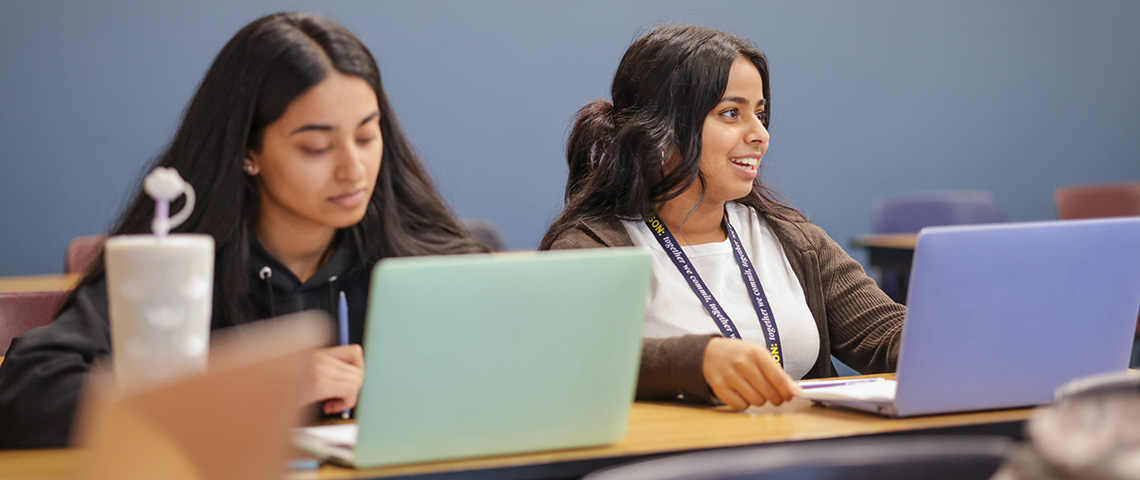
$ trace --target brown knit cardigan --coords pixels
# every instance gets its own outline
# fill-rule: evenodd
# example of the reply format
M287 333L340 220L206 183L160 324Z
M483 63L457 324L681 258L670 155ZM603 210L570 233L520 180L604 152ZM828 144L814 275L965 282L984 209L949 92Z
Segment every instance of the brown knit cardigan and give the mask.
M854 260L820 228L810 223L793 223L758 213L767 222L779 240L803 290L820 335L820 348L816 363L804 378L834 377L837 373L830 359L832 355L861 373L880 373L894 371L897 360L905 307L892 301L865 273L860 264ZM702 364L705 346L713 335L686 335L677 337L644 339L636 397L643 400L671 400L680 397L687 401L711 402L714 396L703 377ZM633 242L620 221L615 219L602 222L582 222L553 240L551 249L570 249L633 246Z

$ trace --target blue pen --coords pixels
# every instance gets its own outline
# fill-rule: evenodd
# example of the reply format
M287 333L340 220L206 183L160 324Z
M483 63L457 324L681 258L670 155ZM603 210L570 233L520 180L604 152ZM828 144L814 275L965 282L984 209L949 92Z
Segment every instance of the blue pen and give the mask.
M339 345L349 345L349 323L348 306L346 296L344 292L340 290L338 304L338 319L339 341ZM349 419L351 416L351 408L340 413L343 419Z

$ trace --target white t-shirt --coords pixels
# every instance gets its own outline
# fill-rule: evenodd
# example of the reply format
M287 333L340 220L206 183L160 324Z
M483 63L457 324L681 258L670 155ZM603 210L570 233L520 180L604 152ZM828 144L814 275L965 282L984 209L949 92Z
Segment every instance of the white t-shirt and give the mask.
M778 240L768 225L749 207L730 201L725 207L729 221L737 233L758 275L777 325L782 346L785 371L794 379L800 379L812 368L817 360L820 342L819 334L801 286ZM652 253L654 264L651 300L643 333L646 338L661 338L692 334L721 333L716 323L643 221L622 221L635 245L648 248ZM744 340L766 345L764 332L740 272L730 241L726 241L682 247L691 263L735 326Z

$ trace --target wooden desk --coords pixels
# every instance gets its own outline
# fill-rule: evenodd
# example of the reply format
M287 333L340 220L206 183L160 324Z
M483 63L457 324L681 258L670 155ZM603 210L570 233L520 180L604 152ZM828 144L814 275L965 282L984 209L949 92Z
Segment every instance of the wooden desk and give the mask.
M69 479L73 477L74 464L77 456L75 451L66 449L46 449L44 450L20 450L8 451L0 450L0 478L10 479L37 480Z
M315 471L293 471L286 477L297 480L317 479L380 478L429 475L435 478L560 478L577 477L604 467L657 456L700 450L870 435L914 433L990 433L1017 435L1032 409L1020 409L921 417L908 419L887 419L864 414L815 406L805 400L797 399L786 406L757 408L741 413L724 408L700 407L673 404L637 402L632 409L628 433L621 442L608 446L426 463L356 470L327 465ZM72 450L26 450L22 451L0 451L0 477L41 478L66 478L77 452Z
M576 477L601 468L658 456L700 450L868 435L974 427L983 432L987 426L1004 425L1006 431L1018 432L1022 422L1029 417L1031 410L1025 409L901 419L885 419L864 414L814 406L805 400L797 399L792 404L777 408L768 407L741 413L722 408L708 408L669 404L637 402L632 409L629 430L624 440L611 446L397 466L358 470L329 466L322 467L315 476L298 474L289 478L304 479L378 478L451 473L456 478L559 478Z
M873 249L913 251L916 245L917 239L917 233L900 233L896 234L869 234L857 235L852 242L854 246Z
M71 290L82 279L82 274L76 273L72 274L39 275L25 276L16 276L0 277L0 293L13 292L35 291L58 290Z
M898 294L893 296L894 300L900 303L905 303L910 270L917 239L917 233L905 233L901 234L868 234L856 236L852 242L853 246L868 249L871 266L879 269L882 280L897 285Z

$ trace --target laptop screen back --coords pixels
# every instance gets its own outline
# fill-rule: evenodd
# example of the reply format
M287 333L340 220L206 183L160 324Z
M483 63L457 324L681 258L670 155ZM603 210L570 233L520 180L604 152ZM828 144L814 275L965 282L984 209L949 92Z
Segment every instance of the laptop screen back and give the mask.
M360 467L613 443L624 436L634 392L652 266L648 253L638 249L593 249L574 251L388 259L379 262L373 273L366 334L366 378L357 412L359 432L355 453L355 465Z
M920 234L912 268L907 317L899 359L896 405L901 415L999 408L1051 402L1054 388L1073 378L1127 368L1140 301L1140 218L1123 219L1024 223L926 228Z

